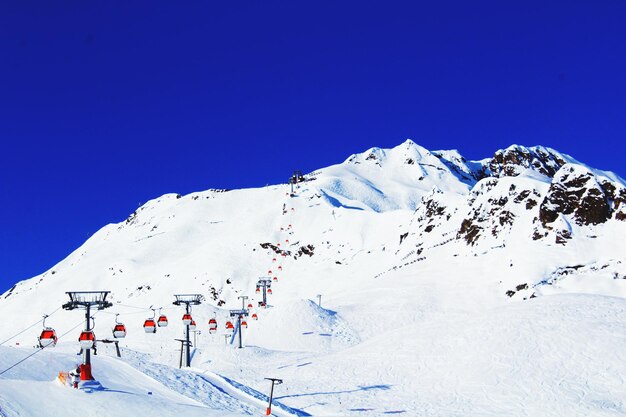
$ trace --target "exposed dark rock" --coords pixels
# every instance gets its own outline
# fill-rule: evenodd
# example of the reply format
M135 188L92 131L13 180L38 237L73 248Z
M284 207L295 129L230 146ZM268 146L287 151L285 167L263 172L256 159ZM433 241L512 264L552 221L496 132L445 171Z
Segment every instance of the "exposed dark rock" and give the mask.
M505 224L512 225L515 217L515 215L509 211L505 210L503 210L500 214L499 218L499 222L501 226L504 226Z
M553 177L556 172L566 163L560 156L545 148L537 147L529 148L518 146L513 146L495 153L493 157L488 164L489 169L494 177L517 176L525 169L531 169L549 177Z
M490 198L488 201L490 203L494 205L503 206L508 202L508 198L504 196L502 196L497 199Z
M275 253L281 255L290 256L291 252L287 250L283 250L281 249L276 245L267 242L265 243L260 243L260 246L265 249L270 249Z
M567 243L567 240L571 239L571 232L568 230L561 230L556 233L556 238L555 240L557 244L563 244Z
M604 192L611 200L615 200L616 196L616 188L611 182L607 181L603 181L599 184Z
M12 286L6 294L4 298L5 298L5 299L9 297L15 289L16 287L16 285Z
M532 199L528 199L526 203L526 209L530 210L531 209L535 207L538 203L536 200Z
M137 214L137 211L135 211L125 220L126 224L131 224L135 223Z
M569 165L564 167L555 176L546 196L540 206L539 218L544 227L558 219L559 214L572 215L577 224L582 225L598 224L606 222L611 216L611 208L604 192L595 179L592 173L579 167Z
M526 198L530 195L531 191L529 190L524 190L518 194L514 199L513 201L516 203L520 203Z
M314 255L314 246L310 244L309 244L305 246L301 246L298 250L295 256L295 258L305 255L312 256Z
M210 297L215 301L217 301L219 297L219 295L221 291L218 291L215 287L211 286L210 290L209 288Z
M473 223L471 219L464 219L461 225L461 227L457 235L457 238L465 237L464 238L468 244L473 245L480 234L481 228Z

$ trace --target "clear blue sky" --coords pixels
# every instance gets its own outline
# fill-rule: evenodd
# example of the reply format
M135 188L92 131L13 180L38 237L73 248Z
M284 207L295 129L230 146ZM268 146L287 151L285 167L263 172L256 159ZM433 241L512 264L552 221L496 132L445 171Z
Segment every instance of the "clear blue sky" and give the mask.
M624 159L626 123L626 1L521 2L267 1L127 1L122 2L70 1L55 2L3 1L0 13L0 291L52 267L106 223L123 221L140 203L168 192L188 193L209 188L243 188L285 181L294 167L307 171L342 161L348 156L373 146L390 147L410 138L430 149L457 149L468 158L481 159L513 143L551 146L593 166L626 175Z

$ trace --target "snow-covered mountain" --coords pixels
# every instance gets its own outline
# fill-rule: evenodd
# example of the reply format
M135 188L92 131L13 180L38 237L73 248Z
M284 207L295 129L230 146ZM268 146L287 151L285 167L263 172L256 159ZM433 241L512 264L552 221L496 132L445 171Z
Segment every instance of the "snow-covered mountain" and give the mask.
M121 223L107 225L65 259L41 275L19 283L0 297L0 316L8 320L0 329L0 341L8 339L50 313L47 323L64 335L54 353L62 359L76 350L81 314L59 309L67 299L64 291L109 290L113 307L95 314L96 332L109 336L117 312L130 331L122 343L127 364L175 392L208 407L244 414L253 413L270 375L285 378L279 398L284 415L493 415L617 415L626 413L624 398L626 366L618 353L626 348L626 242L626 182L614 173L596 170L550 148L513 146L480 161L468 161L456 151L430 151L409 140L392 149L373 148L347 158L345 162L306 174L291 196L289 184L238 190L211 190L184 195L168 194L146 203ZM178 365L177 338L182 335L181 308L172 305L174 293L201 293L206 301L192 310L199 326L193 372L170 369ZM248 295L259 317L244 332L246 350L225 345L223 326L230 308L241 307L240 295ZM20 377L19 366L0 376L0 410L22 410L28 416L28 406L15 406L15 390L7 388ZM34 326L4 343L5 358L16 358L34 344L41 327ZM153 315L152 307L171 316L171 325L153 335L142 332L142 320ZM255 282L265 275L274 279L268 309L259 309ZM43 365L35 381L52 381L56 374ZM221 331L210 336L206 321L216 315ZM195 384L203 387L201 398L188 391Z

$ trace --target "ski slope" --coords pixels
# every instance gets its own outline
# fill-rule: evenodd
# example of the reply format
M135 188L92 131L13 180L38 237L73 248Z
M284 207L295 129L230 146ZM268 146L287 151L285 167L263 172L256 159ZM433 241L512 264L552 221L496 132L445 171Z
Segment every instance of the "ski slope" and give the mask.
M69 370L76 366L77 359L71 355L44 351L31 358L27 366L17 367L5 374L0 381L0 409L5 416L59 416L74 413L91 416L114 415L136 415L141 414L167 416L176 416L182 414L193 416L234 416L249 415L241 405L237 407L239 412L228 412L229 407L223 405L219 400L212 403L223 407L208 407L200 402L167 388L160 382L135 369L124 362L107 357L96 357L93 361L94 367L98 369L98 381L102 384L102 388L76 390L64 385L55 377L59 370ZM2 347L0 351L0 367L22 359L29 350ZM207 397L216 396L214 389L197 395Z
M293 197L285 184L242 190L210 190L183 196L168 193L145 204L124 221L103 227L78 249L42 275L21 282L0 297L0 316L10 319L0 329L0 372L31 353L45 313L61 338L56 348L48 348L0 376L0 408L5 416L64 415L64 410L77 405L85 415L175 415L259 415L265 411L270 377L285 379L275 390L274 416L478 415L483 416L614 416L626 414L626 367L620 353L626 349L626 247L620 200L625 184L619 176L588 167L549 148L515 146L497 152L491 160L467 161L455 151L429 151L409 140L393 149L374 148L349 157L345 162L310 173L295 188ZM67 299L65 291L108 290L113 307L94 313L96 336L109 339L117 312L128 330L119 360L111 346L100 344L93 373L105 389L74 391L55 382L57 373L75 368L82 313L59 308ZM200 331L191 337L194 344L192 368L179 370L182 307L173 306L174 294L201 293L205 301L191 311ZM225 326L230 309L240 309L244 294L259 320L247 317L242 350L231 344ZM260 308L255 282L262 276L273 280L267 308ZM143 320L165 313L171 323L154 334L143 333ZM582 210L561 197L569 193L588 198ZM599 194L611 192L607 207L590 205ZM216 335L208 332L208 319L215 317L220 325ZM554 221L544 221L549 212L559 211ZM32 402L34 391L45 401Z

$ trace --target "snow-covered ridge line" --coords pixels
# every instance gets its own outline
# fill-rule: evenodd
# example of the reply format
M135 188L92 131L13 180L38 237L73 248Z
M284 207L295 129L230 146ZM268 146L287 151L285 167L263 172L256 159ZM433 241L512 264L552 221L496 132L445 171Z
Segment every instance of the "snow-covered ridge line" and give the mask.
M58 307L66 301L65 290L108 290L114 306L95 315L97 337L109 337L118 312L129 333L121 342L123 354L140 358L137 369L168 389L221 411L249 414L262 403L268 387L264 377L284 378L278 400L287 408L315 415L375 416L394 413L444 415L516 415L548 405L569 415L603 415L604 405L623 410L619 380L601 383L593 367L612 367L607 379L623 373L623 364L610 354L624 349L612 332L621 325L620 317L606 316L600 305L619 313L626 298L626 241L626 188L619 177L594 170L550 148L512 146L483 161L467 161L456 151L429 151L409 141L391 149L373 148L336 165L313 171L292 187L286 184L221 192L210 190L185 195L169 194L149 201L120 223L105 226L69 256L42 275L21 282L0 298L0 315L8 319L0 329L0 341L16 334L9 344L12 350L34 345L41 327L25 328L53 311L46 323L62 334L81 318ZM169 367L178 367L181 308L173 305L173 294L198 293L206 299L191 311L198 327L194 366L198 372L224 376L235 390L247 392L259 401L218 394L208 382ZM591 381L592 387L579 387L585 394L606 395L600 402L570 397L554 379L555 390L526 392L525 388L541 386L541 373L531 366L538 346L547 348L548 368L574 382ZM231 308L242 308L240 296L246 296L258 320L249 320L243 339L245 349L233 349L222 333ZM153 315L151 308L163 307L172 324L154 334L144 333L142 322ZM475 369L456 353L467 349L475 354L507 359L490 368L487 362ZM569 341L576 322L576 343L554 341L539 320L544 311L552 311L549 328L560 328L559 337ZM258 308L262 297L255 289L260 276L271 279L270 309ZM70 332L56 348L72 364L78 335ZM451 374L453 370L485 391L466 391ZM592 362L577 375L571 358L583 357ZM588 344L577 331L593 332L600 345ZM513 403L496 400L511 393L525 400ZM219 332L209 332L206 324L214 317L219 323ZM0 387L0 401L15 394ZM552 354L553 349L568 351L567 358ZM489 318L494 311L505 318L502 322ZM98 355L107 356L107 346L100 346ZM520 376L513 381L503 369ZM197 398L194 389L209 397ZM452 393L444 399L436 393Z

